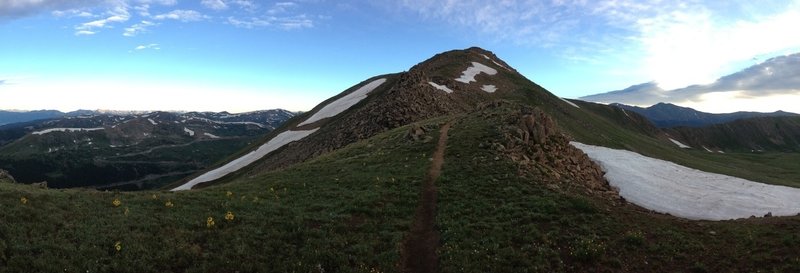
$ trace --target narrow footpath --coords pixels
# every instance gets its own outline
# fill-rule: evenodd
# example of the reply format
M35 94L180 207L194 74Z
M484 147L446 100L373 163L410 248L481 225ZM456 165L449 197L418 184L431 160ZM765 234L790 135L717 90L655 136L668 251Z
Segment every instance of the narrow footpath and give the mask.
M440 238L438 232L435 227L437 191L435 182L440 175L442 166L444 162L444 154L448 136L447 134L451 124L447 123L440 128L440 135L433 156L432 164L423 182L423 187L421 193L421 198L418 205L409 235L404 241L403 249L401 255L403 272L419 272L423 273L432 272L437 272L438 268L438 259L437 250Z

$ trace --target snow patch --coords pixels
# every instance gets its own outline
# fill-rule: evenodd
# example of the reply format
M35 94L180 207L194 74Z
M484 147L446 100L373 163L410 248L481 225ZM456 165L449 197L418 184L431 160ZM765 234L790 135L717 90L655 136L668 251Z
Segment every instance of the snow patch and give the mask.
M445 85L440 85L433 82L428 82L429 84L435 88L443 91L447 93L453 93L453 90L452 90Z
M704 146L700 146L708 152L713 153L713 151Z
M671 138L669 138L669 140L679 147L683 149L690 149L693 148L680 142Z
M576 108L580 108L581 107L576 104L566 99L559 97L559 99L561 99L563 101ZM627 113L626 114L627 116Z
M185 127L184 128L184 132L185 132L190 136L194 136L195 134L195 132L194 131L189 129Z
M648 209L694 220L723 220L745 218L752 216L760 217L769 213L775 216L788 216L800 213L800 189L759 183L739 178L696 170L667 161L647 157L633 152L571 142L572 145L582 150L606 172L605 176L611 185L619 190L620 195L631 202Z
M476 81L475 76L481 73L485 73L489 75L493 75L497 74L497 70L477 62L472 62L472 66L463 71L461 77L454 80L464 83L468 84L471 82Z
M173 191L188 190L198 184L212 181L239 170L247 166L289 143L300 140L317 131L320 128L315 128L315 129L303 131L286 131L276 136L255 150L226 164L223 166L203 174L178 187L171 190Z
M267 127L263 124L258 123L254 122L249 122L245 121L239 122L229 122L217 121L205 118L197 117L189 117L189 119L194 120L199 120L204 121L208 123L221 124L232 124L249 125L253 125L257 126L261 128L265 128ZM182 119L181 123L185 123L187 121Z
M367 97L368 94L386 81L385 77L373 81L342 97L337 100L326 105L305 121L297 126L301 126L313 123L323 119L335 116L343 112Z
M213 139L219 139L220 137L207 132L205 133L204 134L204 135Z
M158 123L152 119L150 118L146 119L153 125L157 125Z
M40 135L47 134L53 132L80 132L87 131L85 132L92 131L102 130L105 128L52 128L44 130L40 131L34 132L32 134L36 135Z
M508 70L512 70L507 67L497 62L493 59L486 55L482 54L481 55L488 60L492 61L494 64L500 67L504 68Z
M491 93L495 92L497 90L496 86L492 85L483 85L481 88L482 90L486 92Z
M630 116L625 109L621 108L618 109L621 109L624 114L628 117L631 118Z

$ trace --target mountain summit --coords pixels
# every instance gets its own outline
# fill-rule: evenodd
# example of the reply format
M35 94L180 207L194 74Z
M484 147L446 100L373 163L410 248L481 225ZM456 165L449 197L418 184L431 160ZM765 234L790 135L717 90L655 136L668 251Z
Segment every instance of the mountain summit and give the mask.
M521 96L549 110L565 112L576 107L572 103L557 97L526 79L494 54L481 48L474 47L463 50L456 50L442 53L414 66L407 72L377 76L360 83L325 101L310 111L287 122L284 127L269 135L270 140L260 147L229 163L195 178L176 188L181 190L222 178L231 173L246 169L255 172L276 169L307 160L386 131L402 126L436 117L472 112L496 100L507 99Z

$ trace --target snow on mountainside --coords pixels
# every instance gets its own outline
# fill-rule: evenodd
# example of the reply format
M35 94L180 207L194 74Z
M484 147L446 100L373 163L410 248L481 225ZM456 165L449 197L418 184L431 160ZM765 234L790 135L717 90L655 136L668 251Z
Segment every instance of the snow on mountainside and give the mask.
M302 139L316 132L319 127L308 130L289 130L282 132L255 150L244 155L219 167L202 174L171 190L175 191L188 190L199 184L216 180L241 169L259 160L274 151L288 144ZM302 126L315 123L324 119L336 116L357 104L368 96L368 94L384 83L387 78L379 78L336 100L327 104L304 121L296 126Z
M299 125L300 126L311 124L323 119L335 116L348 109L362 100L372 91L386 81L385 77L373 81L368 84L363 86L355 91L325 106Z
M257 149L222 166L205 173L176 188L171 190L174 191L188 190L198 184L213 181L247 166L260 159L271 152L280 148L289 143L303 138L315 132L319 128L303 131L286 131L276 136L266 143Z
M644 208L685 218L699 220L723 220L763 216L769 214L775 216L788 216L800 213L800 189L759 183L743 179L691 169L671 162L647 157L633 152L571 142L574 146L582 150L603 168L610 185L619 189L619 194L627 200Z
M497 75L497 70L477 62L472 62L472 66L468 67L465 71L463 71L461 76L454 80L464 83L468 84L476 81L475 77L480 73L484 73L490 75Z

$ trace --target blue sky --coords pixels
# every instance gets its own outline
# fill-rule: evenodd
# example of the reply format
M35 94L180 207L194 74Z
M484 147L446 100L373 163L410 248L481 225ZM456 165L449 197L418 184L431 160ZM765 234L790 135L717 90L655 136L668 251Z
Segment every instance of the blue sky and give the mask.
M371 76L403 71L441 51L478 46L489 49L529 78L558 95L571 98L623 88L635 84L656 80L664 90L706 83L772 57L800 51L800 1L712 1L622 0L600 1L578 0L527 1L427 0L359 0L345 1L307 0L285 1L228 0L0 0L0 109L55 109L66 111L78 109L244 111L281 107L291 110L307 110L327 98Z

